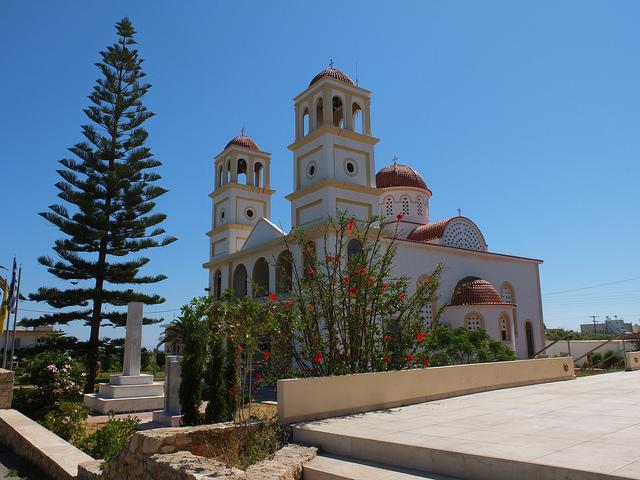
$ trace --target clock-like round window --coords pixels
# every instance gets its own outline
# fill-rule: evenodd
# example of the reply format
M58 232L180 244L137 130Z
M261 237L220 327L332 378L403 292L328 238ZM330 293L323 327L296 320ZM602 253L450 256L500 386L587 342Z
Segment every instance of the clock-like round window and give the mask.
M357 165L353 159L346 159L344 162L344 168L347 174L351 176L355 176L357 173Z
M308 178L313 178L315 175L317 171L317 167L315 163L316 162L310 162L307 167L307 171L306 173Z
M253 219L255 216L255 212L253 208L249 207L245 209L245 216L249 219Z

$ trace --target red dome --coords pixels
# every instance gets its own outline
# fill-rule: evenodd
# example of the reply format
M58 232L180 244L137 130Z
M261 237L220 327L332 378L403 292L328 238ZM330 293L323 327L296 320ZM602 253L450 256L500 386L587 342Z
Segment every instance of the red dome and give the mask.
M468 276L459 281L455 288L451 301L451 306L472 305L498 305L505 303L493 285L489 282L478 277Z
M226 148L232 145L235 145L256 151L260 151L260 149L256 142L251 138L245 135L237 136L227 143Z
M317 74L312 80L309 85L309 87L311 86L320 80L325 77L329 77L334 79L340 81L347 83L354 86L354 83L350 77L341 71L336 69L332 67L330 67Z
M417 227L408 234L407 239L412 241L427 242L433 240L442 238L445 230L452 218L447 219L423 225Z
M376 174L376 184L377 188L399 187L408 187L417 188L425 190L429 190L424 179L419 173L409 166L398 164L394 164L383 168Z

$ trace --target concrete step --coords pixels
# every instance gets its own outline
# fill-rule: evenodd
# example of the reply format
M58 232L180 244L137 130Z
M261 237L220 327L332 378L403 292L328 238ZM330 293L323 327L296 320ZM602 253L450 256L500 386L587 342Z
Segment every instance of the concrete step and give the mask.
M451 477L429 474L368 462L342 457L326 455L319 455L310 462L304 465L303 472L303 480L361 480L365 479L370 480L456 480Z
M439 478L435 474L467 480L536 480L547 479L578 480L620 480L624 478L636 478L572 468L563 467L553 463L539 463L501 454L495 451L497 445L490 446L481 442L477 444L478 448L472 451L461 448L454 442L437 446L422 445L412 440L411 433L400 435L392 440L372 438L355 433L338 433L323 431L321 426L316 430L309 425L301 424L292 426L294 442L318 447L323 455L332 455L360 462L374 462L386 469L407 469L420 472L421 478ZM333 473L327 472L324 477L304 477L308 479L325 479L356 478L358 477L332 477ZM510 453L525 447L509 447ZM387 477L376 477L362 476L360 478L370 478L375 479Z

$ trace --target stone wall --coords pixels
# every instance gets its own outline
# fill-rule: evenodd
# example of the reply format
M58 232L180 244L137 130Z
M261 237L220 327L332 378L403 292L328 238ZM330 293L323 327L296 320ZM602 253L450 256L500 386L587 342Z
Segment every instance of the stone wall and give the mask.
M9 370L0 369L0 409L7 409L11 408L12 398L13 392L14 376L14 372Z
M69 480L77 478L79 464L92 461L94 459L34 421L14 409L2 409L0 413L0 443L14 451L19 456L26 459L51 478L57 480Z
M298 480L302 478L302 465L313 458L317 452L315 448L289 445L280 450L271 458L250 467L245 471L228 467L210 457L216 446L228 442L232 436L240 434L236 426L230 423L190 427L164 428L135 433L122 452L101 471L99 462L90 462L80 466L78 478L82 480L129 480L155 478L166 480L194 480L209 476L216 478L232 480Z

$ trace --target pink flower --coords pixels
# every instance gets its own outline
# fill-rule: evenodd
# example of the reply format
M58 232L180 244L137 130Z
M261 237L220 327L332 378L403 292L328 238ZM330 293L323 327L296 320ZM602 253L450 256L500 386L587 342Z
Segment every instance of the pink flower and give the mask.
M323 354L320 352L316 352L313 357L313 361L318 364L322 362L323 358Z
M275 302L277 301L277 297L275 293L274 292L270 292L268 296L269 300L273 302Z

